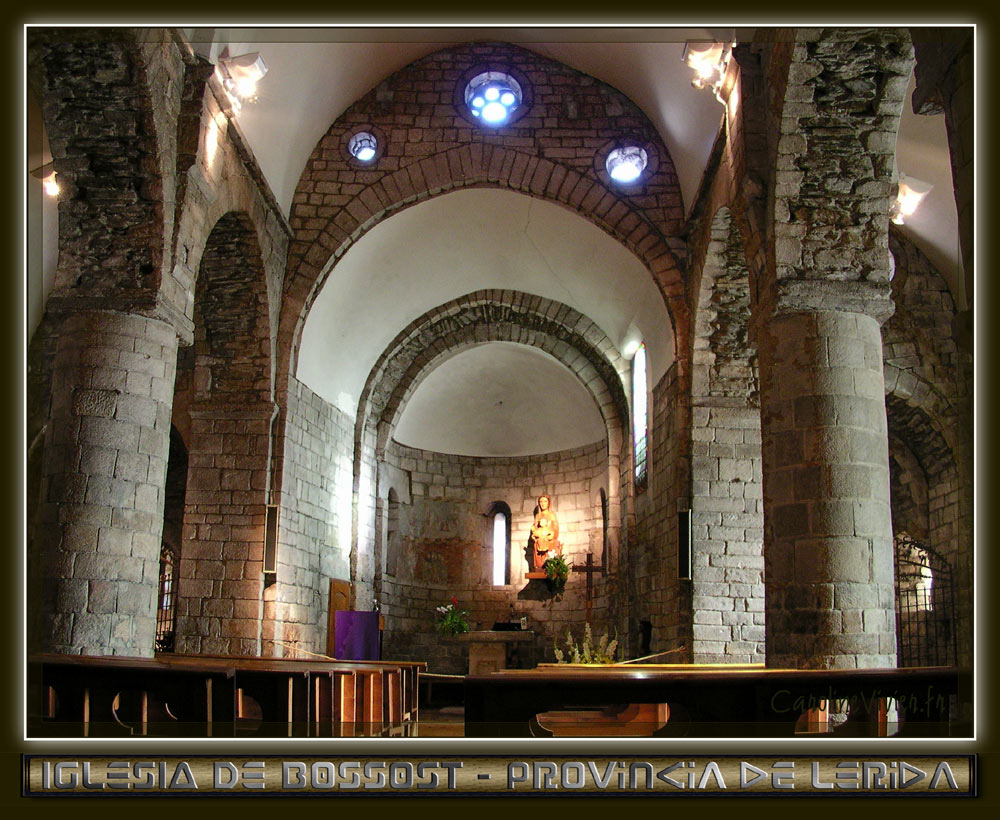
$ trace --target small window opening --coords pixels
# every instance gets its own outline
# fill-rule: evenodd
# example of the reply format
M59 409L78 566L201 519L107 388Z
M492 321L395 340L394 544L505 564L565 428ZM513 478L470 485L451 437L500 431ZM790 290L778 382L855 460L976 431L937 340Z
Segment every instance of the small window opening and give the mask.
M629 145L612 150L608 155L605 165L610 177L618 183L627 184L636 182L646 168L648 161L647 153L643 148L633 145Z
M176 556L167 545L163 545L161 549L159 575L159 593L155 642L155 650L159 652L173 652L175 643L176 591L175 587L176 571Z
M358 132L351 137L348 145L348 149L351 155L360 162L370 162L375 158L377 151L377 141L375 136L367 132Z
M634 355L632 368L633 372L633 426L635 469L635 480L637 488L644 488L647 480L648 455L647 450L648 424L647 377L645 343L640 343Z
M500 501L492 503L486 515L490 520L492 563L492 586L503 586L510 583L510 547L511 519L510 508L506 503Z
M475 76L468 84L465 91L465 101L472 115L489 126L497 127L506 123L522 101L522 91L518 82L511 76L502 72L488 71Z

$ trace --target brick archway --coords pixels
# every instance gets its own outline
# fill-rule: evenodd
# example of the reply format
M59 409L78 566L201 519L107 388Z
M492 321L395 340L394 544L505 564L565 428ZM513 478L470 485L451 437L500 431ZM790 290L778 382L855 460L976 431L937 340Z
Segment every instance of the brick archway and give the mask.
M275 411L272 394L268 299L262 255L254 227L246 213L231 212L219 219L212 230L202 256L196 292L192 391L187 413L190 419L189 466L184 516L184 549L181 554L176 635L177 650L186 653L260 655L263 567L263 547L269 472L271 426Z
M607 428L607 478L609 506L616 510L632 483L621 478L630 474L632 467L629 428L630 409L625 388L629 377L628 364L596 324L566 305L521 292L488 290L472 293L430 310L399 333L374 366L362 392L355 424L354 503L351 573L357 584L359 555L374 549L378 466L384 458L398 415L421 380L444 357L465 348L494 341L517 342L546 351L570 370L593 396ZM618 523L610 528L617 541Z
M609 444L620 437L630 415L624 384L629 365L599 327L586 317L565 305L529 294L511 291L479 291L451 301L424 314L401 331L374 365L361 395L356 426L356 441L361 441L367 429L378 430L377 452L382 452L405 404L424 377L445 356L467 347L492 341L515 342L533 346L549 353L568 368L591 393L609 432Z
M641 110L619 92L567 67L511 45L478 43L447 49L419 60L392 76L348 109L330 128L307 163L293 201L291 222L295 235L290 247L278 341L278 388L294 370L301 330L312 302L344 253L370 228L405 207L463 186L505 187L560 204L590 220L634 252L650 272L663 296L680 350L684 348L689 328L678 251L684 244L678 239L684 215L677 178L668 151ZM534 89L531 109L513 125L494 131L473 126L454 105L454 90L468 69L487 61L510 63L527 76L548 76L545 86ZM633 134L654 152L657 160L644 184L628 190L614 190L600 160L601 153L623 134ZM343 151L347 135L365 125L385 135L387 143L375 168L362 170ZM433 90L417 94L414 88L429 75L434 75Z

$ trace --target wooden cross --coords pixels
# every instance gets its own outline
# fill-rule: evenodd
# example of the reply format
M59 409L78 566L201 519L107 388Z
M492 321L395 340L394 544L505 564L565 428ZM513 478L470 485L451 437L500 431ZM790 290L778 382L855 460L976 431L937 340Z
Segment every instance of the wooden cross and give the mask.
M586 612L585 617L588 624L591 620L591 616L593 592L593 576L595 572L603 572L605 568L601 565L593 565L593 553L587 553L586 565L573 564L572 569L573 571L586 573L587 577L586 590Z

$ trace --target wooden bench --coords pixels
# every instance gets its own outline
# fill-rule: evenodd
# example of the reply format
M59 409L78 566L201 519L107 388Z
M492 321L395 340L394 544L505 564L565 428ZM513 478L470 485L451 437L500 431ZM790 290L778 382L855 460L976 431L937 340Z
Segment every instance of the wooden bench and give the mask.
M413 733L418 717L418 679L427 664L414 662L275 659L171 655L152 658L133 658L54 655L34 655L28 658L29 735L36 736L98 737L131 736L178 737L226 737L371 736Z
M971 704L971 672L949 668L822 670L769 669L754 665L738 667L682 665L635 666L622 664L597 667L546 666L530 670L506 670L465 678L465 733L467 737L554 735L566 732L602 737L621 732L623 708L641 704L666 705L659 712L645 710L645 719L631 718L652 736L732 737L793 736L797 725L817 724L827 702L849 701L851 705L849 721L839 728L838 733L879 736L885 723L885 700L892 697L900 713L899 737L934 737L969 734L969 725L958 725L953 709L957 700ZM668 717L661 726L654 726L662 716Z

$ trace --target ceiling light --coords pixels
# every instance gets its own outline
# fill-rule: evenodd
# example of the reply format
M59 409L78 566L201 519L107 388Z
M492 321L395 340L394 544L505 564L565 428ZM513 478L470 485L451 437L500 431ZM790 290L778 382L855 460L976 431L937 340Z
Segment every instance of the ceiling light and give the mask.
M639 179L647 164L648 158L644 149L634 145L628 145L613 150L608 154L605 165L606 169L613 180L622 183L631 183Z
M264 77L268 70L258 51L234 57L221 56L218 62L218 67L224 87L232 100L234 108L238 113L241 104L256 102L258 98L257 91L257 83ZM224 55L229 54L226 48Z
M681 59L695 72L695 77L692 81L692 85L697 89L710 88L720 102L724 103L721 93L722 86L726 75L734 43L686 43Z
M924 198L934 186L900 172L899 176L897 197L890 209L890 216L893 223L899 225L904 224L905 219L914 213Z

